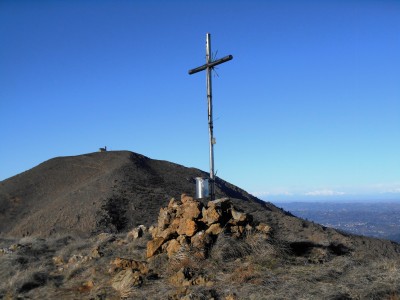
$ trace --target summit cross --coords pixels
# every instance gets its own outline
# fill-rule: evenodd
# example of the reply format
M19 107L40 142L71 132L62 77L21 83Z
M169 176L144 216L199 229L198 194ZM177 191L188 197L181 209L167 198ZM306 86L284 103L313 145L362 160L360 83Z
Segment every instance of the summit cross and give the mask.
M233 55L229 55L217 60L212 61L211 52L211 40L210 33L206 33L206 64L188 71L189 75L191 75L201 71L206 70L207 91L208 109L209 138L209 143L210 177L210 182L209 189L211 200L215 200L215 184L214 161L214 151L213 147L216 142L213 133L213 127L212 104L212 93L211 72L214 67L220 64L224 63L233 59Z

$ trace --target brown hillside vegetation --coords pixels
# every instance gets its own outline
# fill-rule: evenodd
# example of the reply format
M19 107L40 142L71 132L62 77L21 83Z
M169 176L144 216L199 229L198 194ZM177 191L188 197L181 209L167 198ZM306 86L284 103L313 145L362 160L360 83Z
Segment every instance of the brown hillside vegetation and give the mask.
M150 225L158 213L159 208L172 197L179 197L181 192L191 194L195 191L195 177L207 175L203 172L193 168L188 168L168 162L150 159L142 155L126 151L114 151L110 152L100 152L71 157L60 157L49 160L32 169L4 181L0 182L0 231L2 235L11 236L38 236L45 237L57 233L78 234L84 236L103 231L114 232L126 231L133 227L141 224ZM216 193L220 197L235 197L256 203L261 201L234 186L222 180L218 180Z
M218 201L197 200L182 194L193 195L195 188L194 177L207 176L203 171L153 159L127 151L95 153L73 157L55 158L21 174L0 182L0 297L6 299L26 298L41 299L59 298L64 299L317 299L397 299L400 295L400 246L392 242L350 235L297 218L273 206L220 179L216 180Z

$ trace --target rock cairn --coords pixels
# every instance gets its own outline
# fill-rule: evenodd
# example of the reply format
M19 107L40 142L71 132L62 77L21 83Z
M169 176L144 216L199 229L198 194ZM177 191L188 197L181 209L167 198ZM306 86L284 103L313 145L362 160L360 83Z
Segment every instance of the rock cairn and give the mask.
M267 239L270 228L269 226L265 224L253 224L251 216L235 208L229 198L223 198L209 202L205 205L189 196L182 194L180 202L172 198L167 207L160 209L157 226L152 226L149 230L153 238L147 243L147 258L150 258L159 253L167 253L169 258L182 252L190 250L199 258L207 258L208 252L219 235L223 232L238 238L242 237L245 233L254 230L264 233Z
M84 254L75 254L68 258L62 255L53 257L53 263L56 267L56 272L68 274L81 269L85 266L92 266L91 273L96 274L93 261L106 258L110 250L116 247L123 247L136 240L140 244L140 239L144 237L142 247L151 233L151 239L147 243L146 252L142 254L147 258L138 260L129 258L114 257L109 264L108 273L111 277L107 284L120 294L121 299L133 297L136 289L157 279L165 279L177 289L170 292L167 298L173 300L192 299L193 286L203 286L207 299L215 299L215 291L211 288L216 282L207 270L207 259L218 244L218 238L223 234L229 235L230 242L235 242L235 238L240 239L247 239L255 236L263 240L269 238L270 228L267 224L253 222L252 216L234 207L230 199L226 198L211 201L205 204L183 193L180 200L171 199L167 207L161 208L156 225L147 229L143 224L133 229L123 238L107 233L102 233L95 237L95 246ZM89 293L99 285L98 280L92 277L76 286L77 290L82 293ZM0 249L0 255L10 254L25 246L17 244L9 247ZM231 295L227 295L224 299L228 300L237 299ZM157 268L162 265L165 269Z

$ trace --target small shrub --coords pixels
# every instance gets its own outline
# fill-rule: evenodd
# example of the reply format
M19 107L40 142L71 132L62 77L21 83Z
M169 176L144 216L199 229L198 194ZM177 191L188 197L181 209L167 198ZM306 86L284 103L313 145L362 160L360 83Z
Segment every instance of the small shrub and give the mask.
M85 268L81 266L77 265L69 269L68 268L68 272L65 277L69 280L77 276L85 271Z
M149 259L149 269L153 270L158 273L164 273L169 263L168 257L166 253L161 253L163 254L156 255Z
M250 244L246 243L246 240L236 238L231 236L223 233L218 236L218 238L212 248L210 254L211 258L216 259L214 260L226 262L235 260L239 258L242 258L252 253L252 248Z
M189 269L198 271L202 266L203 259L196 256L196 251L191 251L191 249L187 249L183 247L169 259L167 270L168 273L173 273L183 268L187 268Z
M44 272L35 272L30 275L22 282L20 287L18 288L18 292L21 293L25 293L30 291L31 290L41 286L45 285L48 279L48 274Z
M241 266L236 269L234 273L231 274L230 280L237 283L247 283L256 278L260 275L258 273L255 269L254 266L248 265L244 265L246 266Z

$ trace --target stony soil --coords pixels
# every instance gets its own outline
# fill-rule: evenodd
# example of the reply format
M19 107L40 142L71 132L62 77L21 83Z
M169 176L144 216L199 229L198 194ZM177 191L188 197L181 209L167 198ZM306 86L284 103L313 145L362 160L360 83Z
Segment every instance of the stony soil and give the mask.
M146 229L139 235L139 225L156 228L160 223L159 212L167 211L172 197L180 201L182 192L193 196L195 177L207 175L202 171L148 158L130 151L95 153L73 157L55 158L19 175L0 182L0 299L50 299L58 297L63 299L192 299L397 299L400 295L400 246L393 242L351 235L297 218L273 206L220 179L216 181L218 198L226 197L234 211L245 213L247 222L231 221L226 217L221 230L209 227L215 223L205 209L209 209L208 199L204 199L198 205L202 213L190 211L190 222L181 221L170 237L177 241L190 240L188 251L177 251L177 243L165 239L151 256L147 246L164 235L163 230L171 227L164 218L164 229L151 233ZM203 256L193 252L192 236L199 235L198 230L208 231L212 236L205 244ZM257 229L257 224L265 224L268 228L268 234Z

